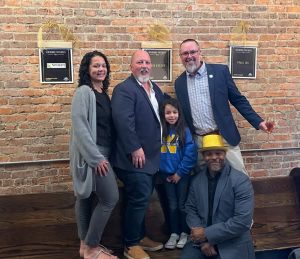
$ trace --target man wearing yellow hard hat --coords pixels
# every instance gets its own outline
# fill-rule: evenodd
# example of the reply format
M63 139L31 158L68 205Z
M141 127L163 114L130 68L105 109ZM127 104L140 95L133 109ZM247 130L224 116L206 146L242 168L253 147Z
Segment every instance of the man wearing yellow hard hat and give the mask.
M254 207L254 195L252 185L249 177L242 172L233 168L225 158L227 149L224 145L221 135L215 134L203 136L203 145L201 151L206 164L204 168L196 174L191 184L188 197L186 204L187 219L187 223L191 230L190 238L183 250L179 259L254 259L255 255L250 232Z

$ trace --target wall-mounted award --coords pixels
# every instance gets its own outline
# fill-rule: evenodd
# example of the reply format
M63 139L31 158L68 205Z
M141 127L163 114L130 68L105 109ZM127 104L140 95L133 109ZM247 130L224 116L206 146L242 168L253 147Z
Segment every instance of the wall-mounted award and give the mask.
M40 82L43 83L73 83L73 71L72 50L72 46L76 43L76 39L70 30L66 26L52 21L48 21L40 27L37 35L38 41L39 52ZM43 40L43 29L50 30L57 30L60 34L63 40ZM49 32L48 35L52 36Z
M256 78L257 58L257 47L255 46L230 46L230 68L231 74L233 78L241 78L254 79Z
M171 82L172 80L172 76L171 72L172 62L171 63L172 57L172 53L171 49L155 49L151 48L149 49L145 48L144 50L146 50L149 54L151 59L152 65L152 69L151 80L158 82Z
M170 37L170 32L168 28L163 24L153 24L148 26L148 31L149 41L141 43L141 48L149 53L151 59L152 65L152 71L150 79L156 82L172 82L172 42L169 41Z
M150 56L152 64L152 71L150 79L156 82L171 82L172 80L172 44L170 43L157 43L143 42L142 45L142 49L148 52Z
M72 52L72 48L67 48L59 47L57 48L50 47L46 48L39 49L40 69L40 79L41 83L73 83L73 71Z

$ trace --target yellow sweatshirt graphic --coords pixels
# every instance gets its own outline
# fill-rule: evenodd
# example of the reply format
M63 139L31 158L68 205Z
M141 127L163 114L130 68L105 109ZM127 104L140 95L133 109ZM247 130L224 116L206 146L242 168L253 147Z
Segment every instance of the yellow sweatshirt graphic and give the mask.
M172 154L176 154L177 151L177 147L178 145L177 141L173 141L176 135L175 134L169 135L168 135L166 140L165 137L163 143L161 147L161 153L167 153L167 151Z

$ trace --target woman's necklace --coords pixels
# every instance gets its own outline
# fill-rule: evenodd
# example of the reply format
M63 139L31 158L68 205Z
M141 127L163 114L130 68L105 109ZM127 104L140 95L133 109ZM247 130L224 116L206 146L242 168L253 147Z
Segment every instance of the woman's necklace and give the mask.
M103 91L103 85L94 85L94 88L97 92L102 93Z

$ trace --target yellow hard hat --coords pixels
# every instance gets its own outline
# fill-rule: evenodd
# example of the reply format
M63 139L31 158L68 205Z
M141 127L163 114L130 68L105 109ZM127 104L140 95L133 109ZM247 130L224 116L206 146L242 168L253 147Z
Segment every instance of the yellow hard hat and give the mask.
M227 149L224 145L224 143L221 135L217 134L208 134L210 135L205 135L203 138L203 142L201 151L203 152L209 150L220 150L227 151Z

